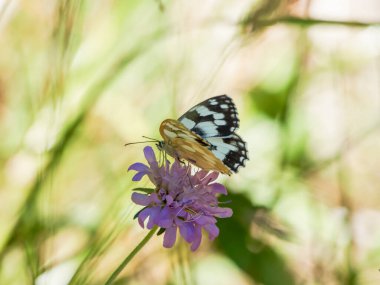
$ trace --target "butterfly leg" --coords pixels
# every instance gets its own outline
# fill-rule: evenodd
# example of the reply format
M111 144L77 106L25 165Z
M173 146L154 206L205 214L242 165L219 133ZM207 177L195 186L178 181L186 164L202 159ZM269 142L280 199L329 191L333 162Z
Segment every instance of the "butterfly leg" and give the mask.
M163 150L161 150L160 153L159 161L159 165L165 165L166 159L166 152Z
M191 173L190 161L189 163L188 161L187 167L188 165L186 175L188 178L190 184L193 189L194 187L194 185L193 185L190 177Z
M182 164L185 165L186 163L184 162L187 162L183 159L181 159L177 154L175 158L177 160Z

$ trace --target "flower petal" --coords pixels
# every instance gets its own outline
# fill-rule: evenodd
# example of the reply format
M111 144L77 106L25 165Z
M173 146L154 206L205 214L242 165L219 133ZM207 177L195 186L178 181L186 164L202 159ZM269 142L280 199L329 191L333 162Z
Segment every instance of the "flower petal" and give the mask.
M214 181L218 178L219 174L220 173L216 172L217 171L209 173L202 181L202 184L205 185L209 184L209 183Z
M149 220L146 227L148 228L146 229L152 229L154 225L156 225L158 221L160 212L160 207L156 206L158 207L154 207L150 208L151 210L149 217Z
M146 165L142 163L138 162L136 163L135 163L129 166L128 171L133 170L140 172L143 171L149 172L149 167Z
M218 207L213 213L213 214L215 217L224 218L230 217L234 214L233 213L232 209L228 208L224 208Z
M144 223L146 219L150 214L151 212L151 208L147 208L143 210L139 213L138 217L138 221L141 227L144 228Z
M147 173L145 172L138 172L133 176L132 181L140 181L144 175L145 176Z
M155 154L152 148L153 147L147 146L144 149L144 153L145 157L149 164L152 170L154 171L158 170L158 165Z
M202 169L202 170L199 171L193 176L200 180L202 180L208 173L208 171Z
M208 185L210 190L211 190L212 195L213 194L222 194L227 195L227 191L224 185L223 185L219 183L213 183Z
M151 196L150 196L153 202L159 204L161 203L161 201L157 194L158 193L152 193Z
M219 228L214 224L206 224L208 225L204 225L203 228L207 231L209 235L209 239L212 240L214 240L219 234Z
M191 251L195 251L200 245L202 237L202 233L201 228L200 226L195 226L195 232L194 239L192 243L190 249L191 247Z
M170 195L166 195L165 198L167 205L171 205L172 204L174 200L172 196Z
M195 237L195 233L194 224L190 222L183 222L179 227L181 236L188 242L190 243L193 242L193 241Z
M216 219L212 216L209 216L203 215L201 216L196 219L196 223L200 225L204 225L209 224L216 223Z
M167 207L165 207L161 210L159 219L157 223L158 225L159 226L163 228L170 228L173 224L173 217L172 217L170 209Z
M175 226L172 227L168 228L165 231L163 242L163 246L166 248L172 248L176 240L177 227Z
M132 192L131 200L136 204L144 206L148 206L152 201L149 195L134 192L133 194Z

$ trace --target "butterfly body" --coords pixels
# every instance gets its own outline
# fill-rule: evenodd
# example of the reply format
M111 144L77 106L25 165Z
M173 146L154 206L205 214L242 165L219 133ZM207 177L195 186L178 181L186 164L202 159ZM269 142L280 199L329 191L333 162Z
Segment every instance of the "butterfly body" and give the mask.
M162 122L160 128L160 133L164 140L158 144L159 148L165 151L171 156L180 160L184 159L200 168L208 171L212 170L229 175L237 171L239 167L243 166L248 157L247 155L246 144L234 131L240 126L236 108L231 98L225 95L221 95L206 100L198 104L185 113L177 120L171 119L167 119Z
M209 148L211 147L211 144L195 133L189 130L179 121L171 119L166 119L161 124L160 129L160 133L164 140L160 145L160 148L165 151L171 156L179 160L184 159L197 166L198 167L208 171L215 170L221 173L231 175L231 170L223 164L221 160L216 157Z

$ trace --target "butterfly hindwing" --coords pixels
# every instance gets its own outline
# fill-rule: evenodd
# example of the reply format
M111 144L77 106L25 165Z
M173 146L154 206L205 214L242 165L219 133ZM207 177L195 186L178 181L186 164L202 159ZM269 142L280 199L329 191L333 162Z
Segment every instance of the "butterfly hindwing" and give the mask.
M182 115L178 120L190 130L204 138L226 136L231 135L239 126L239 122L236 107L231 98L225 95L222 95L210 98L196 105Z
M227 137L220 137L208 138L207 141L211 144L210 148L214 155L218 158L230 169L234 172L237 172L239 167L245 167L245 162L248 158L248 153L246 147L246 143L241 139L242 138L235 133Z

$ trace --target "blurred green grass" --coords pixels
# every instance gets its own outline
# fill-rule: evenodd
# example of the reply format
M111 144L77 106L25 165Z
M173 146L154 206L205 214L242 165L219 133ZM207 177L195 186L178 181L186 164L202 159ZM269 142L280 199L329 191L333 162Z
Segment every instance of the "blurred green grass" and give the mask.
M159 138L158 127L163 118L176 117L196 103L208 97L228 93L237 104L241 121L240 135L248 142L250 161L238 174L221 180L227 184L234 217L219 222L221 234L214 244L204 241L198 253L189 253L186 245L181 243L173 250L162 249L162 237L155 237L122 274L118 284L322 284L378 284L380 263L379 160L379 24L371 12L379 8L376 1L370 1L342 20L334 1L328 5L323 1L243 1L236 3L225 1L86 1L59 0L53 1L0 1L0 130L3 135L0 150L2 171L0 178L0 284L101 284L145 234L132 219L138 208L130 202L131 176L125 171L132 162L143 161L142 146L123 147L124 143L140 140L141 135ZM335 15L332 19L320 17L326 9Z

